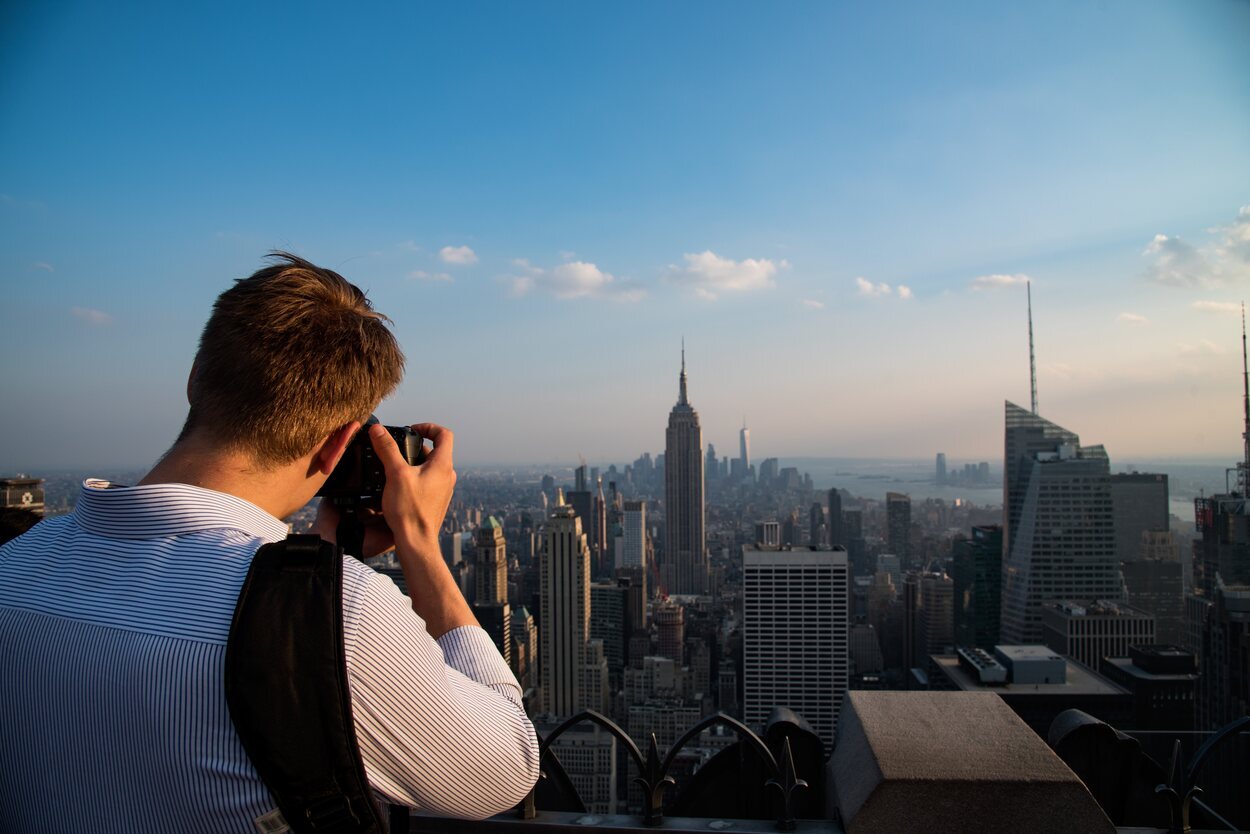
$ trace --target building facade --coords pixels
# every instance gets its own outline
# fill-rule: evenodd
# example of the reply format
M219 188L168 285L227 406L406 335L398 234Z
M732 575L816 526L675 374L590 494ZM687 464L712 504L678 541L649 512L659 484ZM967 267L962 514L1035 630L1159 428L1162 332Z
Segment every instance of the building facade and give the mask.
M743 549L743 711L745 724L762 728L774 707L789 707L804 717L825 742L827 749L832 748L840 704L849 682L849 631L850 581L848 560L845 549L768 549L749 545Z
M1002 641L1014 644L1035 644L1041 642L1041 607L1048 601L1067 599L1118 600L1124 591L1115 549L1109 458L1102 446L1080 446L1078 436L1008 401L1006 408L1004 504L1005 519L1001 625Z
M567 718L583 708L587 698L582 691L590 631L590 553L579 517L558 491L556 502L546 526L540 572L540 591L541 605L539 625L543 710L550 715Z
M1094 670L1100 669L1104 657L1122 658L1130 656L1131 647L1156 644L1155 622L1152 616L1115 601L1102 600L1082 602L1064 600L1044 604L1042 611L1042 626L1043 644L1058 653L1075 660Z

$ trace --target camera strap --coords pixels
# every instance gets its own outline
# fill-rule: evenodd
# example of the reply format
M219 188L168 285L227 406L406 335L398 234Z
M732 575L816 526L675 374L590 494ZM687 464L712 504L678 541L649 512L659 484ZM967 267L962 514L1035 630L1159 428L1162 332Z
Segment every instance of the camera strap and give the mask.
M285 541L265 545L256 552L236 605L225 656L225 692L230 715L245 750L292 831L325 834L380 834L386 830L370 789L355 734L347 676L342 623L342 557L338 548L314 535L290 535Z
M357 507L353 505L339 506L340 520L336 528L335 538L343 552L358 559L364 559L363 546L365 531L363 522L359 519Z

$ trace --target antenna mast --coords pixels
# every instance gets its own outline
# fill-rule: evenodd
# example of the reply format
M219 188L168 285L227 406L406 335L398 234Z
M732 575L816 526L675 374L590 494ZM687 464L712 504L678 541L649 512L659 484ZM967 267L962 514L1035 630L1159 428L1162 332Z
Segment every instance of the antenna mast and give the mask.
M1035 416L1038 410L1037 399L1037 386L1034 348L1033 325L1031 309L1031 281L1026 281L1026 290L1028 301L1028 325L1029 347L1029 356L1031 383L1031 411ZM1250 462L1250 447L1247 449L1247 461ZM1250 420L1250 411L1248 413L1248 420ZM1246 407L1250 409L1250 404Z
M1240 466L1241 495L1245 496L1250 488L1250 365L1247 360L1247 343L1244 302L1242 302L1243 376L1243 407L1244 411L1243 444L1244 448L1243 461Z

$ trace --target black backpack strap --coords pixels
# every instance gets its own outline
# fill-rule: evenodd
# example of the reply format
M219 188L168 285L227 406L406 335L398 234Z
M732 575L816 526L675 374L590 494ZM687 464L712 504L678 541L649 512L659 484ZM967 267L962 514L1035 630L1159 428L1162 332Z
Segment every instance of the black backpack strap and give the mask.
M385 829L369 788L355 733L347 677L342 625L342 557L338 548L314 535L292 535L282 542L265 545L256 553L236 605L225 657L225 692L230 715L244 748L292 830L301 834L381 834Z

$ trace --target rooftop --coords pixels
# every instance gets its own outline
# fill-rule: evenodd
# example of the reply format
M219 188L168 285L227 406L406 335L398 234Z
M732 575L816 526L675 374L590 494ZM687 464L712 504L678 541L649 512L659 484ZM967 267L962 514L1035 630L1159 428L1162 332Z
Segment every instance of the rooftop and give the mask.
M798 717L784 710L760 737L726 715L711 716L689 730L666 754L653 746L645 758L624 732L603 716L585 712L543 739L544 771L535 793L515 811L478 822L415 815L408 818L408 831L419 832L581 831L662 831L807 832L811 834L881 834L922 829L927 834L970 831L1037 832L1161 832L1168 829L1171 800L1154 792L1155 784L1172 781L1128 737L1076 710L1068 710L1052 728L1049 744L1028 728L1001 699L990 693L850 691L843 700L837 745L827 762ZM633 761L629 774L654 802L642 815L587 813L563 765L551 755L550 745L562 731L584 727L587 720L616 735ZM675 784L668 776L684 745L710 726L724 726L737 733L740 740L698 771ZM1190 809L1195 832L1219 825L1212 809L1196 799ZM1119 779L1136 779L1146 799L1125 805L1113 784ZM1177 783L1177 796L1185 795L1191 783Z
M1003 648L1040 651L1023 651L1021 659L1064 660L1066 681L1062 683L1034 683L1018 684L1008 683L989 686L983 684L960 666L957 655L931 655L932 659L958 689L967 692L992 692L1004 695L1069 695L1099 695L1118 696L1126 694L1126 690L1098 675L1081 664L1059 657L1045 647L1025 646L1002 647Z

